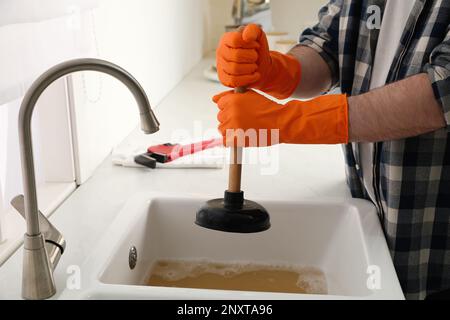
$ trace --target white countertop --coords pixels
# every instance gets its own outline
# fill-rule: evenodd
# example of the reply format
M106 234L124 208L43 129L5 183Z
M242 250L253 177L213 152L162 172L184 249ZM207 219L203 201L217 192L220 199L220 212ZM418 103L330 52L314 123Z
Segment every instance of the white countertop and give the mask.
M54 274L58 291L55 299L61 294L70 275L67 271L70 266L80 266L105 232L128 199L135 194L146 190L160 192L207 195L213 197L221 197L227 185L228 174L226 166L222 170L212 169L160 169L154 170L113 166L109 157L102 164L91 179L77 189L69 198L52 216L50 220L66 236L67 248ZM343 153L340 146L317 146L283 145L279 147L279 172L275 175L261 175L260 167L256 165L245 165L243 175L243 188L247 198L258 198L278 200L318 199L329 198L351 199L345 182ZM171 142L175 130L187 130L194 138L196 129L201 125L203 129L211 129L217 127L216 106L210 101L213 95L225 89L221 85L205 80L202 71L213 63L212 59L206 57L194 69L154 110L161 124L161 132L151 136L146 136L137 130L126 139L134 144L141 144L150 141ZM0 269L0 299L19 299L21 295L22 248L20 248Z

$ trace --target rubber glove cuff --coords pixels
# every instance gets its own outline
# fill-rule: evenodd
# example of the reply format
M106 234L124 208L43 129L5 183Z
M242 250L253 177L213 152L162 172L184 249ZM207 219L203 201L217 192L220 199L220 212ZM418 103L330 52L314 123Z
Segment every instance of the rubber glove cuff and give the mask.
M262 75L262 79L266 79L261 83L256 83L255 89L262 91L278 99L282 100L290 97L299 85L301 80L301 70L302 70L300 62L293 56L274 51L270 51L271 62L271 66L267 75Z

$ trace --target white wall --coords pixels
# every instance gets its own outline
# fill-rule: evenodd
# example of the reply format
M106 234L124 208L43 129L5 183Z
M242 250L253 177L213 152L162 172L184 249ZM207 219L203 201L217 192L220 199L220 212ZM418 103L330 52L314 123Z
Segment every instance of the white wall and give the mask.
M306 1L300 0L272 0L271 4L273 25L276 30L281 31L289 32L294 39L298 39L301 32L306 28L312 26L318 22L318 12L321 7L329 1L323 0L310 0Z
M219 41L220 37L223 33L226 25L233 24L232 13L232 8L233 0L209 0L210 6L210 10L209 14L210 18L209 33L209 44L210 48L214 49Z
M158 104L167 94L200 60L205 52L209 50L207 36L207 29L209 6L208 0L102 0L99 8L94 11L87 27L92 29L92 41L99 57L114 62L129 71L143 86L149 96L152 106L157 109ZM131 95L123 85L107 76L90 73L84 73L74 76L74 97L77 128L75 137L79 146L79 182L84 182L110 152L112 148L125 138L138 123L138 114L136 105Z

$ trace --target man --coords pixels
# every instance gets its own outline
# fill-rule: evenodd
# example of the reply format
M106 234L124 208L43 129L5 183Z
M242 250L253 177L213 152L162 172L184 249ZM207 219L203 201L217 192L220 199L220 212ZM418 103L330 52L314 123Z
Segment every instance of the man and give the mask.
M353 196L370 200L376 205L402 288L408 299L423 299L432 294L444 292L450 288L450 138L448 130L450 126L450 2L439 0L332 0L320 10L318 25L304 31L297 46L287 55L269 51L265 34L255 25L248 26L241 32L232 32L224 35L217 51L217 67L222 83L232 88L244 86L250 90L240 95L229 90L213 98L219 108L219 129L225 137L228 129L279 129L279 143L312 144L344 144L348 182ZM281 105L250 89L257 89L277 99L284 99L294 95L300 98L315 98L306 102L294 101ZM343 94L320 95L337 87ZM265 146L261 136L261 140L245 146ZM376 26L376 15L380 15L382 25Z

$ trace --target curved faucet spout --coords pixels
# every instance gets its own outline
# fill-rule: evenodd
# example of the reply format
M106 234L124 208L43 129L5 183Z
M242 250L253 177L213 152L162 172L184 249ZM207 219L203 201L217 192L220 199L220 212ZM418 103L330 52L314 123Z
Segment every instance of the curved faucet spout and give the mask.
M159 123L152 110L147 96L141 86L133 76L120 67L107 61L96 59L77 59L62 63L50 69L39 77L33 84L24 97L19 114L19 134L25 202L25 213L27 230L24 247L25 254L24 265L23 294L24 298L33 299L42 299L53 295L55 290L52 275L48 265L48 256L44 257L45 249L44 242L39 225L39 212L37 200L31 130L31 119L37 101L46 88L59 78L72 73L82 71L96 71L111 75L122 82L132 93L138 105L141 121L141 128L147 135L159 131ZM43 279L48 277L52 279Z

